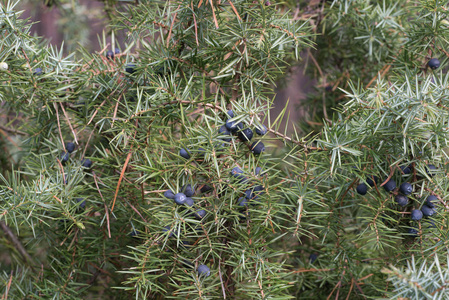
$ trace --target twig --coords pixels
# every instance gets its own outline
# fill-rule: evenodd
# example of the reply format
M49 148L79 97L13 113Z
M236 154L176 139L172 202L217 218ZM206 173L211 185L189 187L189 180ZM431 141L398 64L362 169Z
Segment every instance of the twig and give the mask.
M19 130L9 128L5 126L1 125L0 124L0 128L4 130L5 131L16 134L25 135L26 135L28 134L24 132Z
M56 107L56 102L53 102L53 106L54 106L57 118L58 128L61 140L61 141L64 151L66 151L64 141L61 130L60 123L59 115L57 105Z
M78 143L76 133L73 128L70 121L68 116L61 102L60 105L62 109L65 116L67 122L71 130L74 137L74 140L77 145Z
M226 299L226 295L225 288L223 282L221 271L220 264L221 264L221 260L220 259L218 266L220 280L222 289L223 295L224 298L222 299Z
M121 172L116 189L112 205L111 212L114 210L116 200L120 186L121 183L123 179L124 175L125 172L130 159L132 155L132 146L131 149L129 153L128 154Z
M33 261L31 257L26 250L18 238L4 221L0 221L0 226L3 231L12 243L16 249L25 261L32 267Z
M174 15L173 21L170 27L169 33L168 34L166 44L167 42L167 49L169 46L169 42L171 35L173 27L174 24L177 16L178 11L180 7L180 5L178 5L178 9L177 7L175 14Z
M99 188L97 180L97 177L94 171L93 173L92 171L93 175L95 184L102 200L104 204L105 208L105 210L107 221L108 234L109 238L111 238L110 227L110 222L109 218L108 209L106 205L106 203Z
M4 299L7 300L8 298L8 294L11 286L14 270L11 270L10 278L6 287L6 289L5 293L2 297L2 300Z
M196 20L195 13L193 6L193 2L191 2L192 13L194 21L195 37L197 45L199 46L198 35L198 31L197 24Z

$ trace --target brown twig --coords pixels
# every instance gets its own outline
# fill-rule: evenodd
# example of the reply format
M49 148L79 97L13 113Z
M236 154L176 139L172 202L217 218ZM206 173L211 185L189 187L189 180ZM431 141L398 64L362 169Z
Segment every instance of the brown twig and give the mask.
M4 233L12 243L15 248L19 253L22 257L24 261L28 263L32 268L33 266L33 261L31 257L26 250L19 239L18 238L12 231L8 225L3 221L0 221L0 227Z

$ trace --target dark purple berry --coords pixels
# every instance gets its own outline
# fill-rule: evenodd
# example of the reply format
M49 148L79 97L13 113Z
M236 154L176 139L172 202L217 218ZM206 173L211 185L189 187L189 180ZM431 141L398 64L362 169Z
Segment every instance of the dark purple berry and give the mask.
M412 237L416 237L418 234L418 230L414 228L409 228L408 231L408 235L409 233Z
M92 166L92 161L89 159L84 159L82 162L82 166L88 169L90 169Z
M135 70L136 65L132 63L130 63L126 65L125 70L127 73L132 74L136 71Z
M433 70L437 69L440 65L440 61L436 58L433 58L429 60L428 63L429 68L433 69Z
M238 206L243 207L247 207L249 203L249 200L244 197L240 197L238 200Z
M260 135L261 136L265 135L267 132L268 131L265 125L260 126L262 127L256 127L256 134Z
M411 215L411 219L415 221L421 220L423 216L423 214L421 210L415 209L416 210L412 210Z
M433 195L431 195L427 197L426 202L425 204L431 208L434 208L435 207L435 203L439 201L438 200L437 196Z
M33 71L33 75L37 75L38 76L43 74L43 72L41 68L36 68L34 72Z
M183 148L184 149L181 149L179 153L181 157L185 158L186 159L190 159L190 155L188 151L187 150Z
M257 141L253 143L250 148L252 152L253 153L257 155L260 154L265 151L265 147L263 143L261 141Z
M243 170L242 170L238 167L234 167L231 171L231 175L235 177L237 177L238 174L243 174Z
M67 142L69 143L66 143L65 147L68 152L71 153L75 150L75 144L71 142Z
M165 226L163 230L163 232L169 232L168 237L172 237L174 234L174 232L172 231L170 226Z
M228 109L227 114L230 118L234 118L235 115L234 114L233 110L229 110Z
M234 122L236 121L230 121L232 120L228 119L225 125L228 130L233 133L235 133L239 130L243 129L243 124L242 122L238 123Z
M368 189L366 184L364 183L359 184L356 188L357 192L361 195L365 195L367 193L367 189Z
M195 191L193 187L192 188L191 184L187 184L186 186L183 186L181 190L182 190L184 194L188 197L192 197L194 195Z
M421 209L421 211L423 215L423 216L428 217L432 216L435 212L436 211L432 208L426 205L423 205Z
M196 219L201 219L206 215L206 211L204 210L197 210L194 215Z
M409 174L411 173L411 169L410 166L400 166L400 168L404 174Z
M107 50L106 57L108 59L113 60L114 58L114 52L110 50L108 52Z
M184 204L187 206L192 207L194 204L194 200L192 198L188 197L186 197Z
M224 125L220 127L219 132L220 135L229 135L230 137L231 133L227 128L226 125ZM220 139L226 142L230 142L231 140L231 138L222 138Z
M64 151L61 154L61 163L63 163L63 164L67 162L69 159L69 153Z
M408 197L407 197L403 195L398 194L395 198L395 202L396 201L398 205L402 206L406 206L407 205L409 200Z
M175 195L172 190L168 190L164 192L164 195L166 198L173 199L175 198Z
M401 193L405 194L403 195L408 195L412 193L413 189L413 187L410 183L406 182L405 182L401 184L400 189Z
M199 276L204 275L202 276L208 277L210 275L210 271L209 267L208 267L205 265L199 265L197 269L198 274Z
M317 260L318 256L318 254L317 253L313 253L311 254L310 254L309 258L309 262L312 264Z
M379 178L376 176L371 176L367 178L366 181L368 184L369 185L372 187L374 187L375 183L374 185L374 181L377 185L379 181Z
M85 209L86 202L84 198L76 198L77 203L80 203L79 206L81 209Z
M253 135L253 131L251 129L247 128L239 132L238 137L243 141L250 141L252 139Z
M426 169L426 173L431 177L433 177L435 169L436 170L437 170L436 166L432 165L434 164L429 164Z
M393 191L396 187L396 182L392 179L391 179L384 185L384 189L388 192L389 192Z
M181 205L185 203L186 202L186 198L187 198L185 194L183 193L177 193L174 198L175 203L179 205Z

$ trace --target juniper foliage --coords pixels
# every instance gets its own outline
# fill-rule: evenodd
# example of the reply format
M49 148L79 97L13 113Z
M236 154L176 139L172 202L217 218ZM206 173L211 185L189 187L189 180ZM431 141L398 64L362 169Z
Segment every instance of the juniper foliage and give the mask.
M295 11L293 3L273 3L262 1L181 1L175 2L131 1L107 1L109 44L106 32L99 40L102 52L93 53L79 44L74 53L48 44L29 33L31 24L22 18L16 1L0 4L0 63L0 96L4 121L0 129L3 147L0 203L1 295L10 299L78 299L82 298L139 299L187 298L192 299L272 299L447 298L447 262L437 258L447 257L448 221L448 95L449 77L446 73L447 3L438 1L310 1L304 11ZM319 92L312 95L309 103L320 104L292 134L280 128L282 122L290 123L286 107L276 118L271 115L274 87L305 54L307 73L318 81ZM393 180L397 188L407 181L414 188L405 207L395 203L399 188L388 191L382 187ZM427 206L427 216L415 222L410 212ZM244 132L231 133L221 128L228 121ZM434 70L426 67L432 57L441 59L441 66ZM356 185L365 183L369 189L365 195L357 194ZM246 132L259 132L266 124L267 134L250 136ZM119 46L115 36L125 33L126 42ZM67 142L76 143L73 151L67 149Z

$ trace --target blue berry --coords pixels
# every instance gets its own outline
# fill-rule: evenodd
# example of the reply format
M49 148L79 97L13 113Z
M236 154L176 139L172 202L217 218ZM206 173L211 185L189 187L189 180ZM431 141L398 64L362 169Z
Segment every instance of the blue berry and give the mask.
M171 237L175 234L173 233L175 232L171 231L171 227L169 226L165 226L163 230L163 232L169 232L168 238L169 237Z
M263 194L263 190L264 190L263 186L259 185L247 190L245 193L247 199L256 199L258 195L259 195Z
M402 206L406 206L407 205L409 200L408 197L407 197L403 195L398 195L395 197L395 201L396 201L398 205Z
M253 132L250 128L246 128L239 132L238 137L243 141L249 141L251 140L253 136Z
M400 166L400 168L404 174L409 174L411 173L411 169L410 166Z
M136 71L135 70L136 65L132 63L130 63L125 66L125 71L130 74L132 74Z
M247 207L249 203L249 200L244 197L240 197L238 200L238 206L243 207Z
M426 202L425 204L431 208L434 208L435 206L435 202L438 202L438 198L436 196L432 195L431 195L427 197Z
M106 57L108 59L113 60L114 58L114 52L110 50L108 52L107 50Z
M210 186L205 184L206 185L203 185L200 189L200 193L205 193L211 191L212 189Z
M376 184L379 182L379 178L376 176L371 176L366 179L366 183L372 187L374 187L375 183L374 185L374 181Z
M69 153L64 151L61 153L61 163L66 163L69 159Z
M206 211L204 210L197 210L194 215L196 219L201 219L206 215Z
M428 206L427 205L423 205L421 209L423 216L428 217L432 216L435 212L435 210Z
M234 167L231 171L231 175L235 177L238 177L238 174L243 174L243 170L242 170L238 167Z
M140 239L141 232L137 230L133 229L131 232L130 234L129 232L129 236L139 239Z
M250 148L252 152L253 153L257 155L260 154L265 151L265 147L263 143L261 141L257 141L253 143Z
M234 114L233 110L229 110L228 109L227 114L230 118L234 118L235 115Z
M392 179L391 179L384 185L384 189L388 192L393 191L396 187L396 182Z
M181 157L185 158L186 159L190 159L190 155L188 151L187 150L183 148L184 149L181 149L179 153Z
M197 270L199 276L204 275L206 277L210 276L210 269L205 265L199 265L197 269Z
M177 193L174 198L175 203L179 205L181 205L185 203L186 202L186 198L187 198L185 194L183 193Z
M164 195L166 198L173 199L175 198L175 195L172 190L168 190L164 192Z
M416 237L418 234L418 230L414 228L409 228L408 231L408 235L409 233L412 237Z
M79 206L81 209L85 209L86 201L85 202L84 198L76 198L77 203L80 203Z
M421 210L416 209L411 212L411 219L415 221L421 220L423 216L423 214Z
M431 69L435 70L436 69L440 66L440 62L437 58L433 58L429 60L428 65Z
M238 131L239 130L243 129L243 124L242 122L238 123L234 122L236 121L230 121L232 120L228 119L225 125L228 130L232 133L234 133Z
M361 195L365 195L367 192L367 185L364 183L359 184L356 188L357 192Z
M204 157L205 153L206 155L206 150L204 148L200 147L199 146L197 153L198 151L198 153L200 157Z
M92 166L92 161L89 159L84 159L82 162L82 166L88 169L90 169Z
M224 135L229 135L230 137L231 133L227 128L226 125L222 125L219 130L219 134ZM230 142L231 140L231 138L222 138L220 139L226 142Z
M402 183L400 187L400 191L405 195L407 195L411 194L413 190L413 186L409 183L407 182L403 182L405 183Z
M257 175L261 174L262 170L262 168L260 167L256 167L255 171L255 175Z
M428 164L427 168L426 169L426 173L431 177L433 177L435 169L436 170L437 170L436 166L435 166L432 164Z
M316 253L312 253L311 255L310 253L309 260L312 265L317 259L318 258L318 254Z
M120 52L121 52L119 48L115 48L114 54L115 53L116 54L120 54Z
M38 76L43 74L43 72L41 68L36 68L34 72L33 71L33 75L38 75Z
M268 131L265 125L260 126L262 127L256 127L256 134L260 135L261 136L265 135L267 132Z
M186 196L188 197L192 197L195 193L194 187L193 189L191 185L192 184L188 184L184 186L181 189Z
M186 197L184 204L187 206L192 207L194 204L194 200L192 198L188 197Z
M69 143L66 143L65 147L68 152L71 153L75 150L75 144L71 142L67 142Z

